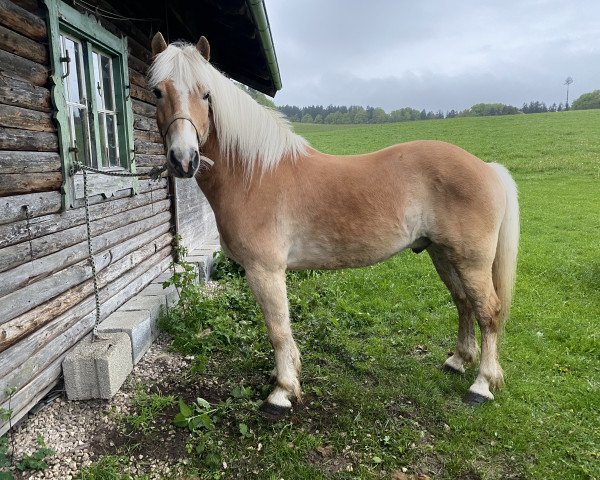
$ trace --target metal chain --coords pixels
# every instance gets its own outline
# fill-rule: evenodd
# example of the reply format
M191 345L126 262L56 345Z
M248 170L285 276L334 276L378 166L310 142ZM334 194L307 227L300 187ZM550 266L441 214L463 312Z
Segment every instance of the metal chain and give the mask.
M101 339L98 333L101 313L100 308L101 307L99 293L99 289L95 262L93 254L93 249L91 231L91 225L88 194L87 172L94 172L102 175L122 177L133 177L148 176L155 181L159 180L162 173L167 170L167 166L157 167L153 167L148 173L138 173L111 171L102 170L87 166L75 160L70 173L73 175L78 171L82 171L83 177L83 185L85 216L89 261L91 266L94 290L96 318L93 329L93 342ZM215 162L205 157L200 158L211 167Z
M93 342L101 339L98 333L98 329L101 319L101 307L96 267L93 251L90 214L89 210L88 181L87 172L89 171L108 176L131 177L150 176L153 180L158 180L163 172L167 169L167 165L160 167L155 167L149 172L144 174L138 173L106 171L87 166L77 162L73 162L72 175L81 169L83 176L83 185L85 217L87 237L87 242L90 266L91 266L94 291L96 317L93 329L92 336Z
M91 231L91 226L89 208L87 176L87 169L83 169L83 181L84 199L85 215L89 261L91 266L95 299L95 305L96 317L93 329L93 341L99 340L98 327L100 323L100 305L99 290L95 262L93 254L93 249Z
M73 164L71 175L75 174L76 172L81 171L85 172L88 171L108 176L125 177L134 177L149 176L153 180L158 180L163 172L167 170L167 166L165 165L158 167L153 167L149 172L145 173L138 173L115 171L103 170L88 166L81 163L76 160Z

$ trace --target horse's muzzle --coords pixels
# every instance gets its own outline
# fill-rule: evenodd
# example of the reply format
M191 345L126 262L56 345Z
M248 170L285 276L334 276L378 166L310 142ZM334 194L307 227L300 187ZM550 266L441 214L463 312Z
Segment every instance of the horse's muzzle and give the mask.
M198 169L200 160L200 156L198 150L194 149L191 149L187 152L183 152L179 149L174 148L169 151L168 158L168 164L172 174L175 176L182 178L192 178Z

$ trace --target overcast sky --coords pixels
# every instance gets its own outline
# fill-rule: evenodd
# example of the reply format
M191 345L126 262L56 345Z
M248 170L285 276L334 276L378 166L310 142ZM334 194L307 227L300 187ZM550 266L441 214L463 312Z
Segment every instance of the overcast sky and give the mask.
M520 107L525 101L538 100L551 104L565 101L566 88L563 84L568 75L575 79L570 88L570 101L581 94L600 88L600 0L454 0L297 0L265 0L284 88L275 96L275 103L303 106L318 104L381 106L387 111L407 106L435 111L467 108L476 103L501 102Z

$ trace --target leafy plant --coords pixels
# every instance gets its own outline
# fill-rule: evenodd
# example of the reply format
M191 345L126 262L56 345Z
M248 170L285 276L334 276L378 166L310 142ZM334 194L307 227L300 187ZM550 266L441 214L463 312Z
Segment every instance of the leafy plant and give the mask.
M164 396L159 393L148 394L141 386L137 386L133 400L133 406L135 410L135 414L124 417L125 422L135 429L147 434L153 430L153 425L157 416L176 401L173 396Z
M198 275L194 265L188 263L183 260L187 254L187 249L182 245L180 235L174 235L172 244L175 254L175 260L171 263L172 275L167 281L163 282L163 288L167 288L172 285L176 288L179 296L178 306L183 312L186 315L190 314L192 308L200 299L200 293L198 287Z
M180 411L175 417L173 422L177 426L187 428L193 432L197 430L205 430L209 431L214 429L216 424L231 408L232 403L230 399L215 405L211 405L207 400L199 397L192 405L188 405L184 400L180 399L179 402Z
M214 253L212 278L215 280L231 279L236 278L240 278L245 276L245 272L243 267L230 259L221 251Z
M41 435L37 435L37 441L38 447L34 453L30 455L24 455L22 459L17 463L16 468L21 471L28 470L45 470L48 466L45 460L48 456L52 456L55 452L51 449L46 447L44 439Z

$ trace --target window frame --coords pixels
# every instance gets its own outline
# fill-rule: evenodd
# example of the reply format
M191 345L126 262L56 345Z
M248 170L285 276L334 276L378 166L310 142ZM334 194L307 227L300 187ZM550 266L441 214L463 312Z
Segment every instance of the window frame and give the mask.
M130 94L127 36L120 38L103 27L95 17L78 11L60 0L43 0L48 9L47 23L48 27L48 38L52 70L50 75L52 87L51 94L58 131L59 147L63 170L63 210L83 205L83 181L81 171L73 175L73 162L76 156L71 147L71 130L68 100L65 86L61 77L63 71L61 59L62 53L61 36L76 40L82 46L80 54L83 58L84 82L86 86L88 117L86 122L90 137L90 146L95 152L99 168L103 170L136 172L134 156L134 135L132 102ZM94 77L94 54L107 57L111 59L114 110L118 137L119 166L104 166L100 132L100 118L103 114L98 109L96 94L91 82ZM139 192L139 183L136 177L111 177L94 173L88 173L88 197L99 195L108 198L126 189L133 195Z

